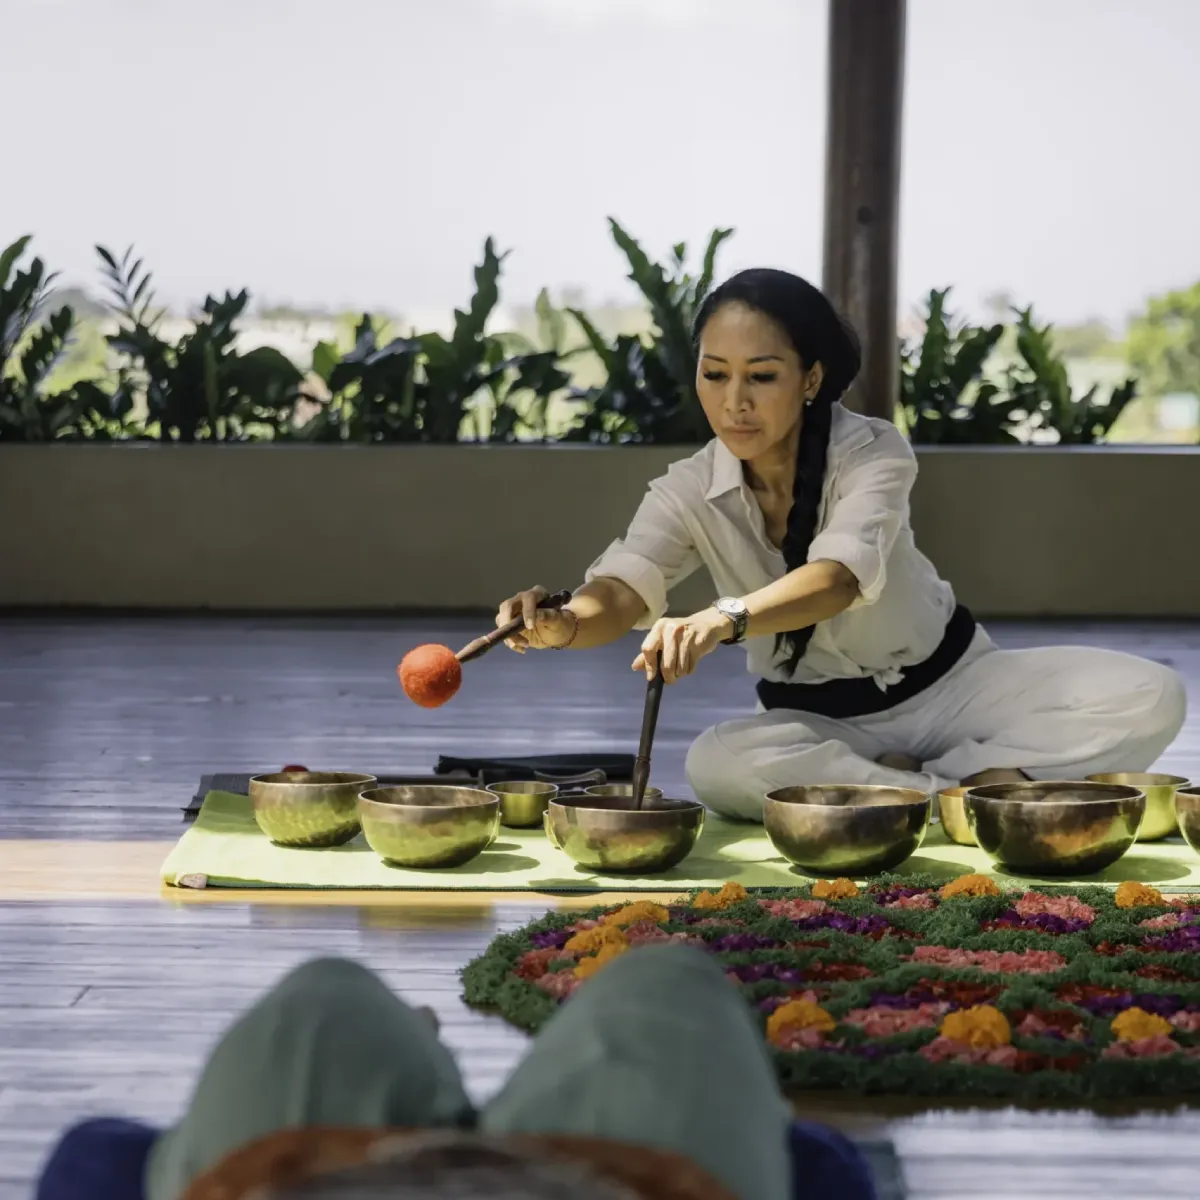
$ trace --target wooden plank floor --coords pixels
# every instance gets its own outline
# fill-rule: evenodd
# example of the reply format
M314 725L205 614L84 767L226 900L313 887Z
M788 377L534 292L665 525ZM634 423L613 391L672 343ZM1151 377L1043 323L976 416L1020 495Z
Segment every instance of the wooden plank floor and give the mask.
M382 896L360 906L313 897L217 904L193 897L160 897L154 876L164 845L180 834L180 809L204 771L260 769L288 762L393 771L428 770L439 752L526 753L587 749L632 750L637 736L641 687L628 668L633 643L589 655L493 655L472 666L460 697L446 709L424 713L402 700L392 668L405 649L419 641L465 642L478 624L464 621L0 617L0 1200L24 1200L48 1142L59 1128L85 1114L120 1112L165 1123L180 1110L205 1051L229 1020L290 967L316 954L348 954L378 969L403 995L436 1008L474 1096L485 1098L511 1069L525 1039L499 1022L467 1011L459 1000L456 970L499 931L520 924L547 902L514 898ZM1104 1195L1193 1198L1200 1190L1200 1113L1134 1114L868 1111L851 1104L835 1118L866 1136L891 1139L901 1157L909 1200L1027 1200ZM1195 713L1164 765L1200 779L1200 624L1153 626L999 627L993 631L1006 646L1090 641L1170 661L1187 677ZM748 708L752 694L738 654L730 652L666 696L656 750L655 779L682 790L685 748L701 727Z

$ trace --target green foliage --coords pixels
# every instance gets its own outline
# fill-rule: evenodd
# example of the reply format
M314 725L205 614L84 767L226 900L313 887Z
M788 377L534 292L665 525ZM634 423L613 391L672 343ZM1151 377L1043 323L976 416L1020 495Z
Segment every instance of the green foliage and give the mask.
M1098 385L1094 385L1078 396L1074 394L1063 359L1055 348L1053 327L1048 324L1038 325L1031 307L1016 310L1017 348L1021 361L1007 370L1007 386L1011 401L1027 414L1034 434L1042 433L1057 444L1086 445L1103 441L1125 408L1137 395L1137 380L1130 378L1101 398Z
M920 345L902 344L900 356L900 405L910 439L919 444L1016 443L1017 404L1002 395L994 382L984 379L984 367L1004 334L1003 324L979 327L955 319L945 305L950 288L930 291L924 313L924 332Z
M1029 439L1057 444L1084 445L1103 441L1122 412L1137 394L1137 382L1130 378L1103 397L1096 385L1076 396L1052 325L1038 323L1031 308L1014 308L1017 361L1008 365L997 379L986 376L987 365L1007 331L1001 323L981 328L955 319L945 307L949 289L931 291L926 302L924 335L919 346L905 345L901 348L900 404L909 437L916 444L1012 444Z
M612 237L627 259L630 277L647 302L656 333L652 338L623 334L608 342L582 311L570 310L587 342L604 365L607 380L599 386L574 390L572 397L584 411L567 438L595 442L636 442L666 444L702 443L712 435L695 395L696 356L692 338L692 321L713 283L716 257L722 243L733 234L731 229L717 229L710 235L698 276L688 272L686 243L676 244L666 267L653 261L615 219L609 219Z
M1160 396L1181 392L1200 396L1200 281L1190 288L1173 291L1151 298L1144 313L1135 318L1131 325L1127 346L1128 362L1141 374L1147 392Z
M41 258L34 257L25 269L18 266L32 239L25 235L0 252L0 441L47 441L68 437L108 437L113 427L107 396L95 394L86 384L72 389L51 390L51 377L70 349L76 325L73 309L65 305L46 315L56 274L48 272Z
M499 281L504 255L498 255L488 238L482 262L475 268L475 291L466 311L457 311L450 337L435 333L393 338L381 344L381 323L364 313L356 329L354 347L342 357L331 343L319 343L313 353L313 371L328 390L328 398L297 436L315 441L455 443L467 436L480 441L514 441L521 435L544 436L550 397L566 388L570 378L558 366L560 355L556 349L508 355L508 338L487 333L487 325L499 300Z
M152 276L129 248L120 260L104 246L97 246L120 329L106 340L120 358L113 406L124 415L144 407L146 433L165 441L237 441L286 436L292 427L303 375L280 351L264 346L241 354L236 348L237 320L244 314L250 297L245 290L219 298L208 296L191 330L174 343L159 335L162 314L153 310Z

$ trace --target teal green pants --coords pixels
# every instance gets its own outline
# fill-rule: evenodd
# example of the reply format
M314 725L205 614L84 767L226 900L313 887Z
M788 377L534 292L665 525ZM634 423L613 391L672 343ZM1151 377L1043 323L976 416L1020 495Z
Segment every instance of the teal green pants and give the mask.
M490 1133L575 1134L638 1144L682 1154L720 1180L743 1200L786 1200L791 1190L787 1137L791 1112L778 1087L760 1033L742 996L707 955L688 946L638 948L604 968L569 1000L540 1033L504 1088L479 1115L472 1110L455 1063L428 1020L394 995L371 971L345 960L317 960L295 970L226 1032L204 1069L183 1120L156 1142L146 1173L147 1200L177 1200L191 1181L236 1148L281 1129L320 1124L347 1127L475 1126Z

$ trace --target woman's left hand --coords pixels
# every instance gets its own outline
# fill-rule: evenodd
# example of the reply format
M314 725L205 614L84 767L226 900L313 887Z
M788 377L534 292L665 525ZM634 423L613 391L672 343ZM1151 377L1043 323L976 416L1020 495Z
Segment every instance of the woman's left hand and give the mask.
M697 613L685 618L662 618L655 623L644 640L639 654L632 663L632 670L644 672L648 680L653 678L660 668L665 683L670 684L694 671L700 660L719 646L732 633L730 620L714 609Z

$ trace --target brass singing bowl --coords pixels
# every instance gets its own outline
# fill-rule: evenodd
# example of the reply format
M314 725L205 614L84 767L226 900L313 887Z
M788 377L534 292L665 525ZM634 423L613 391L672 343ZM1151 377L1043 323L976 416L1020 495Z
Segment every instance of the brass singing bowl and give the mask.
M641 809L633 808L632 795L562 795L549 803L544 819L545 830L552 844L586 869L601 873L628 874L652 874L663 872L683 861L691 852L703 828L706 809L698 802L651 796L649 788Z
M812 785L789 787L766 793L763 810L764 827L774 847L789 861L811 875L872 875L896 868L918 849L926 833L931 815L931 797L921 790L869 785Z
M498 798L500 806L500 824L513 828L528 828L540 826L548 804L559 793L558 785L537 781L507 781L489 785L486 790Z
M378 783L373 775L342 772L290 771L252 777L249 784L249 794L255 818L260 829L271 841L280 846L315 848L339 846L353 839L359 831L360 825L356 805L358 793Z
M957 844L975 846L977 842L970 828L965 807L965 797L969 787L956 787L942 790L937 797L940 822L948 838Z
M1140 789L1130 786L1089 782L1020 782L971 787L966 796L968 820L979 845L998 867L1014 874L1042 876L1061 875L1082 876L1099 872L1119 860L1135 841L1146 812L1146 797Z
M491 843L499 832L500 798L482 789L448 785L410 785L370 789L358 797L358 811L365 839L373 851L388 864L402 867L436 869L460 866L479 856Z
M633 798L633 783L608 783L589 786L583 789L585 795L598 798ZM644 800L663 799L663 792L661 788L646 786L644 793Z
M1187 844L1196 852L1200 854L1200 786L1189 786L1177 788L1174 801L1179 830Z
M1146 814L1138 833L1138 842L1159 840L1174 834L1178 828L1175 807L1175 793L1180 787L1189 787L1189 781L1182 777L1167 774L1153 773L1126 772L1122 773L1096 774L1086 776L1088 782L1120 785L1134 787L1146 795Z

